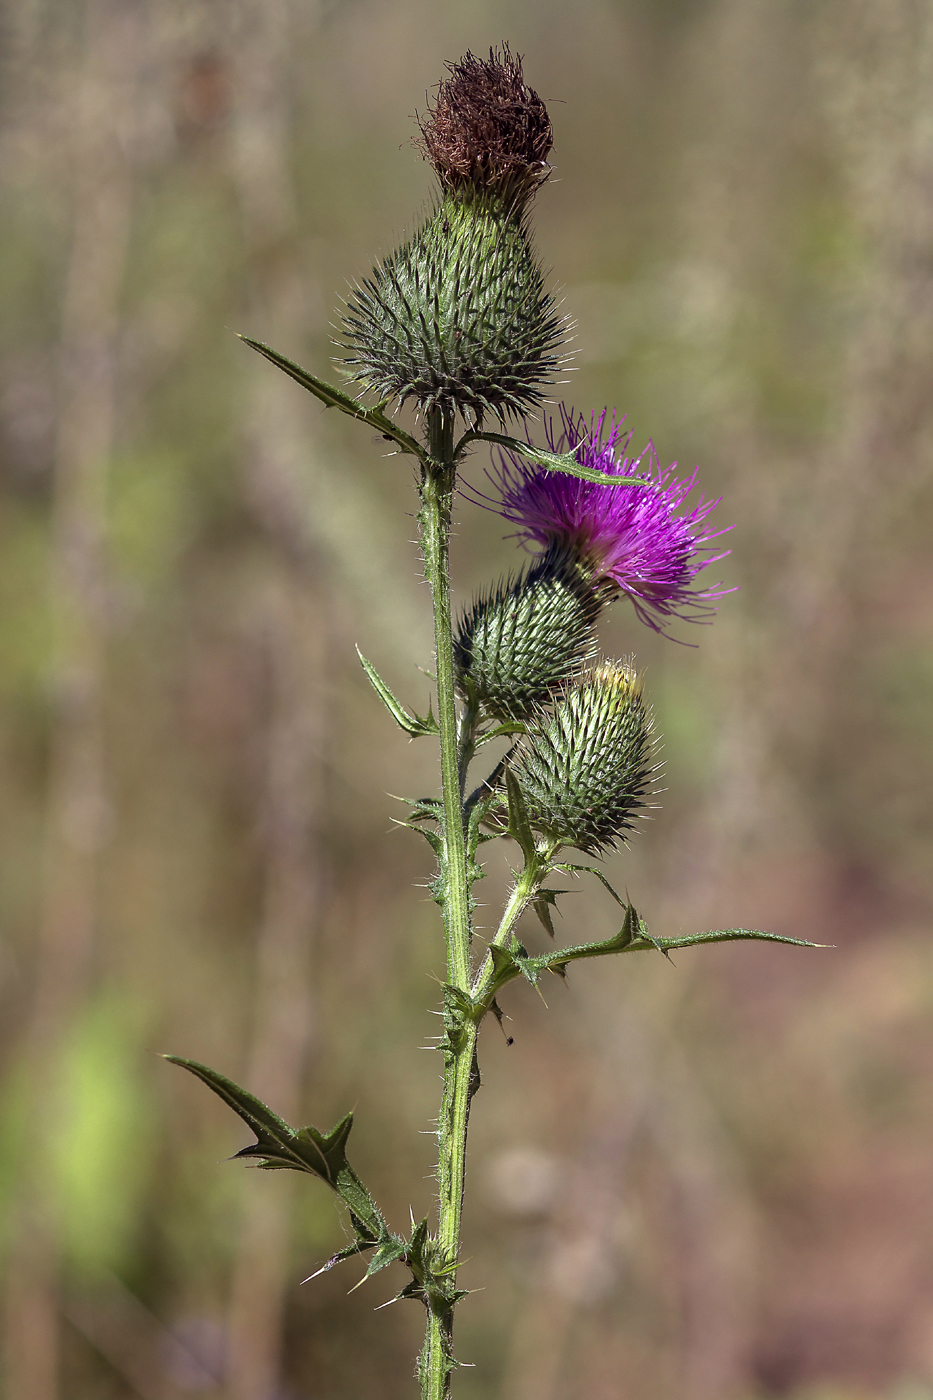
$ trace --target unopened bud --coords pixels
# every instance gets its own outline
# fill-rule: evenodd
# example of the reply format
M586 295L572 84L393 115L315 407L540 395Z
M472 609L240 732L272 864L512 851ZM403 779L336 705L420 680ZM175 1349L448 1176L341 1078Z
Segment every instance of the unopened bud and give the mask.
M460 622L453 648L458 689L466 699L472 693L490 716L502 719L527 719L548 700L559 687L574 677L594 652L595 623L601 607L601 594L568 553L553 551L519 575L476 600Z
M523 793L531 825L557 843L595 854L622 841L646 803L653 779L651 720L636 672L624 663L603 662L590 676L570 686L540 723L523 738L510 765Z

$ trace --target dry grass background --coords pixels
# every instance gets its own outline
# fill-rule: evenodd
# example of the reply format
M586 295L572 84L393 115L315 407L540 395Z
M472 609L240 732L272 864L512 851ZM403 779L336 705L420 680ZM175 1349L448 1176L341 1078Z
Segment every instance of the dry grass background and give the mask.
M464 1283L461 1400L928 1400L933 1394L933 964L931 937L933 518L933 10L921 0L471 0L442 7L419 0L8 0L3 14L0 480L0 1190L5 1271L4 1394L11 1400L174 1400L196 1393L240 1400L388 1400L413 1394L418 1309L372 1310L389 1292L381 1277L349 1298L354 1266L297 1287L343 1236L324 1189L222 1163L244 1140L233 1118L155 1056L163 1048L205 1060L247 1082L284 1114L326 1125L355 1105L358 1164L397 1225L428 1208L438 1065L423 1052L442 954L421 845L390 829L391 792L431 789L434 754L392 731L357 669L354 640L415 704L425 700L430 644L426 594L417 586L409 469L315 405L232 337L243 329L325 373L339 295L430 199L429 173L410 146L412 115L448 60L508 38L552 110L557 175L536 200L537 241L579 325L573 402L627 412L637 440L701 474L736 529L725 581L741 585L693 651L649 636L619 604L602 627L607 653L639 652L666 744L664 810L611 871L659 931L749 923L834 944L832 952L739 946L583 969L541 1003L527 990L508 995L514 1046L487 1028L471 1149ZM492 516L462 504L453 561L460 599L514 559ZM613 907L586 891L568 909L567 928L609 930ZM487 881L492 904L507 877L500 854Z

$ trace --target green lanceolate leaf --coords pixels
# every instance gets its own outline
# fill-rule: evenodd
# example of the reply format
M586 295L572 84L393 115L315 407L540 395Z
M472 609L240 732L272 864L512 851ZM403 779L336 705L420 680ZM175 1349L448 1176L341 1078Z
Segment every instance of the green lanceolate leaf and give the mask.
M556 936L551 915L551 908L557 908L557 896L571 892L562 890L541 889L532 903L532 907L539 921L552 939Z
M368 660L364 657L357 646L357 652L363 668L375 691L389 712L402 729L412 737L419 737L425 735L437 735L438 731L437 723L431 711L424 717L413 715L404 707Z
M527 730L524 721L512 720L497 725L493 728L480 734L475 742L477 750L486 743L498 738L519 734L524 734Z
M676 949L707 944L735 941L767 941L795 946L811 948L824 948L829 946L766 931L741 929L710 931L674 938L660 938L647 941L647 932L642 924L642 932L632 945L623 951L641 951L651 946L658 947L664 954Z
M428 1220L426 1216L417 1224L413 1226L412 1234L406 1250L407 1261L416 1281L420 1284L424 1283L429 1265L429 1261L426 1252L426 1246L428 1239Z
M525 857L526 865L533 865L537 859L536 845L521 789L510 768L506 767L505 778L509 817L509 833L518 843Z
M292 1169L309 1173L323 1179L349 1207L359 1243L369 1246L391 1238L387 1226L373 1199L347 1161L345 1147L353 1122L353 1114L348 1114L326 1134L311 1126L295 1130L254 1096L221 1074L200 1063L168 1054L166 1059L194 1074L235 1111L255 1134L257 1141L234 1155L238 1159L254 1159L258 1166L267 1169Z
M535 958L519 959L519 970L533 982L542 971L551 971L562 975L568 963L574 960L611 954L656 950L666 955L677 949L711 943L757 940L774 942L804 947L823 946L807 941L757 930L738 929L714 931L672 938L656 937L649 933L647 926L638 916L633 907L628 904L624 923L618 934L605 941L580 945Z
M427 841L439 862L443 859L445 849L443 836L438 832L410 821L402 824L410 829L419 833Z
M369 409L343 390L320 379L264 344L247 336L239 335L241 340L266 358L316 397L328 407L336 407L341 411L373 428L396 443L402 451L423 458L423 450L418 443L400 428L378 408Z
M494 944L490 946L489 953L493 969L492 976L483 992L483 1003L487 1010L493 1005L497 992L510 982L523 974L522 962L527 956L524 948L513 938L510 949Z
M542 972L551 972L564 977L568 963L576 960L622 953L656 950L668 955L673 950L710 943L757 940L814 948L828 946L759 930L736 929L712 931L672 938L658 938L650 934L645 923L629 902L623 924L618 933L607 940L573 946L535 957L529 956L523 946L514 937L509 948L493 946L489 949L494 971L482 994L483 1011L488 1010L497 992L509 982L520 976L536 986Z
M566 862L558 862L553 865L552 869L574 874L589 873L596 877L604 886L616 902L623 908L628 908L628 901L622 898L615 890L601 870L597 867Z
M363 1281L371 1277L382 1269L399 1260L406 1254L407 1250L406 1242L397 1236L389 1236L380 1243L370 1261Z
M536 958L527 958L521 970L529 980L536 981L541 971L552 971L562 975L568 962L579 959L606 955L631 950L636 942L643 941L644 947L657 946L648 934L647 927L639 917L633 905L627 903L624 922L618 933L606 940L578 945Z
M528 443L504 434L474 430L470 430L461 437L454 452L455 459L459 457L463 449L475 441L486 441L503 447L530 462L550 471L557 471L585 480L611 486L632 485L645 485L645 477L627 477L611 475L601 471L584 467L577 462L574 453L558 454L537 448ZM576 451L586 444L580 443Z

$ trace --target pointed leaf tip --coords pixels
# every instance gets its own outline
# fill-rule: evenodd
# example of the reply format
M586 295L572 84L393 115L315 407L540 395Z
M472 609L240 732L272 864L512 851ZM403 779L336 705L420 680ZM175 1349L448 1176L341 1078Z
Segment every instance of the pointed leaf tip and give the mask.
M536 846L524 798L519 784L510 767L506 764L505 777L509 817L509 834L520 846L527 865L533 865L537 858Z
M323 1133L311 1125L295 1130L251 1093L216 1071L198 1062L167 1054L166 1059L195 1075L236 1112L256 1136L256 1141L234 1155L239 1159L253 1159L260 1168L299 1170L317 1176L326 1182L349 1208L358 1245L369 1247L389 1234L382 1216L369 1193L346 1160L346 1143L354 1121L352 1113L346 1115L329 1132Z
M237 333L239 339L270 361L317 398L327 407L336 407L342 412L374 428L382 435L394 441L403 453L410 453L423 459L423 448L382 411L384 403L371 409L338 387L319 378L263 343L241 333Z
M399 726L411 737L419 737L438 733L437 722L430 710L427 716L412 715L397 698L372 665L363 655L357 645L356 650L368 679L390 714Z
M613 486L646 485L646 478L638 476L632 477L611 474L582 466L576 460L576 454L586 443L581 441L572 452L560 454L537 448L527 442L504 434L471 430L463 436L455 451L455 457L473 441L486 441L500 446L522 458L549 471L556 471L602 485Z

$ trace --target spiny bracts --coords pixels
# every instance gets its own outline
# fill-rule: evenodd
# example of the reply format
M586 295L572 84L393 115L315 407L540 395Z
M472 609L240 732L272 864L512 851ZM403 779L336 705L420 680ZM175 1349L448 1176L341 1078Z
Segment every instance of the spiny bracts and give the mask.
M510 417L520 418L542 401L542 389L559 367L564 324L534 254L524 216L494 192L448 191L421 229L350 293L343 322L346 368L351 378L383 399L412 400L422 412L437 409L450 416L458 411L468 423L479 426L489 414L503 423Z
M602 605L602 594L568 552L556 550L476 600L460 622L454 642L455 675L459 691L466 701L478 701L485 713L497 719L529 719L555 692L580 671L595 649L595 623Z
M524 797L531 825L556 846L571 846L595 855L622 842L646 804L656 767L652 761L652 721L635 671L626 662L604 661L590 675L569 686L554 705L522 739L510 764Z

